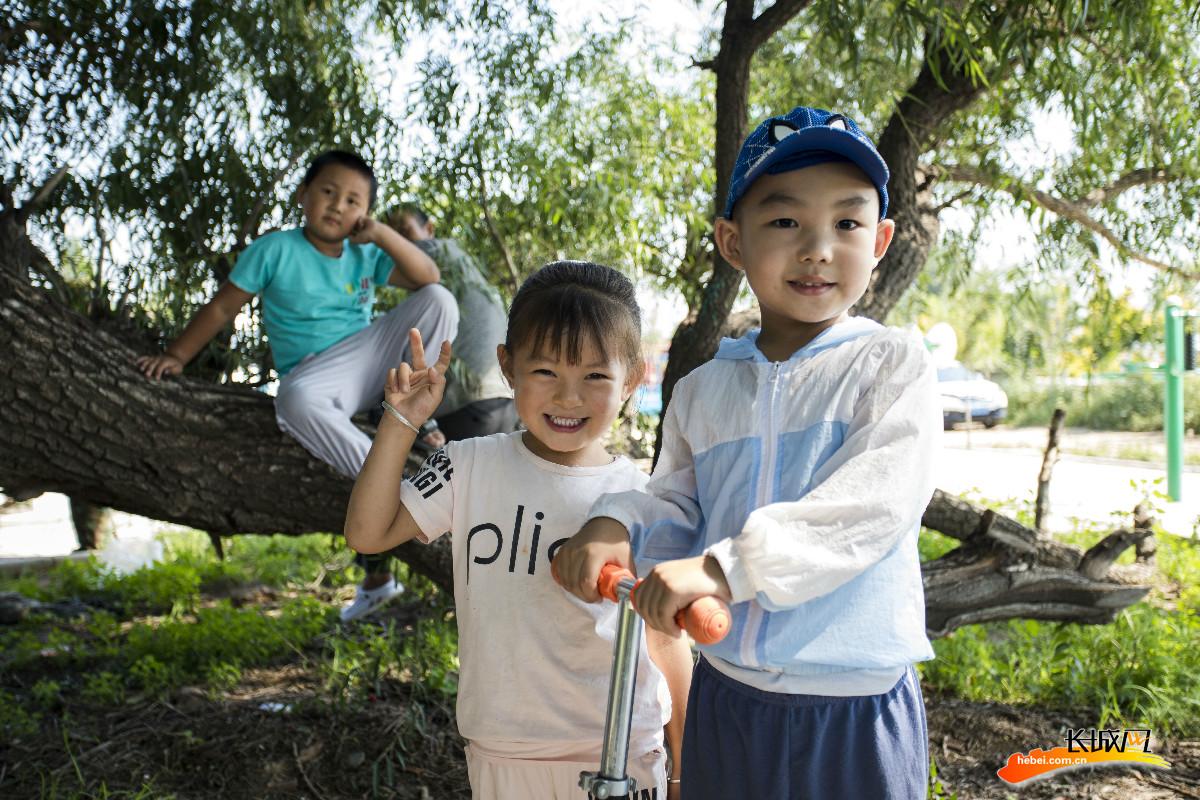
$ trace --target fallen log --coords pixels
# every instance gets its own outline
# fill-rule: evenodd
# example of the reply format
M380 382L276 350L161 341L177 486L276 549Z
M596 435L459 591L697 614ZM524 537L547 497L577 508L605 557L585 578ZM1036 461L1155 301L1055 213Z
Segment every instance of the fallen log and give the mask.
M183 378L151 382L134 368L135 350L30 282L30 264L36 250L25 235L23 221L5 211L0 214L0 487L11 496L29 496L44 491L63 492L76 500L204 530L215 536L249 533L284 534L341 531L352 482L315 459L276 426L272 398L247 387L213 385ZM1145 597L1152 568L1149 526L1144 519L1131 531L1118 531L1086 553L1038 536L1035 531L1006 516L937 491L924 515L925 526L962 541L953 552L923 565L928 632L940 637L962 625L1018 617L1092 623L1109 621L1122 609ZM446 590L452 587L451 553L445 537L433 546L404 545L396 555ZM1113 566L1113 560L1130 545L1151 555L1132 567Z
M1110 622L1119 611L1142 599L1148 593L1153 572L1152 554L1131 565L1114 565L1120 554L1152 537L1152 520L1142 516L1131 530L1115 530L1086 552L1039 536L1036 531L990 509L983 509L937 490L922 520L923 526L960 540L960 546L941 557L922 565L926 602L926 628L931 637L941 637L964 625L1015 618L1091 623Z

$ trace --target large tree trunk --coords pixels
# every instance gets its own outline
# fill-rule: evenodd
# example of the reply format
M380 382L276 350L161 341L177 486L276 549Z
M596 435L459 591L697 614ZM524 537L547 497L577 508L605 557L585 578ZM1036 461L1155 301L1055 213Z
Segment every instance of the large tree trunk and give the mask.
M755 50L749 39L754 22L752 0L727 0L719 52L713 63L716 79L715 166L714 216L721 213L740 146L746 135L751 60ZM713 270L696 314L683 322L672 338L662 385L662 408L667 408L675 382L709 359L715 351L741 282L741 273L733 269L713 247ZM660 435L656 438L655 459L659 450Z
M0 252L0 486L10 493L60 491L79 501L187 525L218 534L259 533L293 534L341 530L351 484L276 428L271 397L247 388L209 385L185 380L148 381L132 366L135 352L28 281L28 266L35 253L12 215L0 214L0 241L13 244ZM929 633L942 636L962 624L1015 617L1102 622L1146 594L1153 549L1144 545L1150 524L1143 518L1134 531L1118 531L1088 552L1045 541L1018 523L938 492L926 512L924 524L963 541L956 551L923 566ZM450 548L441 542L433 546L405 545L396 555L446 589L453 583ZM1144 560L1133 567L1111 567L1116 555L1136 543Z
M0 242L14 244L0 253L0 486L9 489L56 491L88 503L191 526L214 534L340 532L352 482L314 458L275 425L273 398L251 389L199 383L184 379L147 380L132 365L137 353L28 282L28 265L33 251L15 219L0 215ZM452 586L449 548L409 544L398 555L445 588Z
M716 176L713 211L715 217L723 211L733 168L742 142L746 136L751 62L756 52L766 41L810 4L811 0L778 0L755 16L755 0L727 0L718 54L708 65L716 74L715 164ZM723 333L741 282L741 273L733 269L714 246L712 254L713 270L703 292L698 310L681 324L672 339L662 385L662 408L667 408L676 381L712 357ZM655 443L655 460L659 451L660 435ZM657 430L661 434L661 418Z
M921 272L939 236L939 224L932 200L932 181L919 162L920 156L936 144L938 129L953 115L970 105L984 90L984 85L973 81L961 68L956 68L934 38L926 41L926 58L921 70L879 137L877 146L891 173L889 183L890 217L895 220L897 233L890 249L875 271L868 291L856 306L856 313L882 322Z

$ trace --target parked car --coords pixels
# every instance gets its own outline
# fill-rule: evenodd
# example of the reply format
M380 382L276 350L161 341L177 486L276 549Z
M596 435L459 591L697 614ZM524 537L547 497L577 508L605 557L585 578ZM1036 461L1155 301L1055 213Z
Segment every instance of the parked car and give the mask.
M956 362L938 368L937 374L942 401L944 426L948 431L954 424L969 421L980 421L988 428L994 427L1006 417L1008 402L1007 396L1000 385Z

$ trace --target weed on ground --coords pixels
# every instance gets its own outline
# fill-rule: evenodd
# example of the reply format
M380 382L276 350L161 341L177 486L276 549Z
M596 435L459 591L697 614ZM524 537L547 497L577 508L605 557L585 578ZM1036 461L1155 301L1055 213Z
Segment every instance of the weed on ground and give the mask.
M65 562L46 575L21 577L0 586L51 605L0 631L0 795L45 798L249 798L299 797L456 798L469 796L453 712L457 664L457 632L448 600L426 581L397 570L413 591L364 622L340 624L336 612L360 576L332 537L239 537L223 562L208 553L206 536L170 537L166 562L122 576L93 561Z
M411 590L367 620L343 626L336 610L351 597L360 574L336 537L236 537L220 562L200 533L168 536L165 562L122 576L94 561L66 562L45 574L0 581L0 592L15 591L45 604L14 624L0 626L0 796L57 800L102 798L152 800L314 798L467 798L470 794L453 710L457 687L457 633L450 598L398 565L397 574ZM932 797L999 798L1016 794L994 776L1008 753L1061 743L1065 726L1150 725L1175 769L1160 775L1101 771L1070 775L1021 792L1022 797L1110 795L1143 799L1177 796L1169 787L1200 783L1199 708L1200 552L1193 542L1161 536L1157 555L1160 578L1150 598L1103 627L1021 621L966 628L936 643L937 659L922 666L930 724ZM956 542L928 532L921 539L922 558L937 557ZM1073 544L1092 544L1102 531L1075 531Z

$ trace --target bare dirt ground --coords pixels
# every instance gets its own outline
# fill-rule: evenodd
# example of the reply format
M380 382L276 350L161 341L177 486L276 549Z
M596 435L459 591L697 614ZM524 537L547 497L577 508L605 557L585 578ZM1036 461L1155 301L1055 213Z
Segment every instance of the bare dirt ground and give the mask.
M9 798L40 798L48 785L57 785L63 793L86 786L90 796L109 797L98 790L132 792L149 783L156 798L244 800L361 798L370 797L422 800L429 798L469 798L461 747L448 712L417 706L400 697L390 697L365 709L341 710L313 701L314 688L304 671L290 668L252 672L247 677L270 689L269 693L209 700L201 690L185 690L169 698L115 709L80 706L64 709L63 717L43 727L39 736L0 747L6 777L0 779L0 793ZM264 710L262 696L273 696L287 711Z
M110 792L133 791L148 783L159 798L245 800L375 798L464 800L470 796L462 753L450 707L418 702L401 685L389 685L366 707L338 708L325 701L319 678L300 663L248 672L235 690L216 698L190 687L161 700L137 701L121 708L72 705L30 738L0 746L0 795L13 798L43 797L48 785L72 791L83 785L100 798L100 785ZM1095 769L1011 788L995 775L1010 753L1061 744L1065 728L1090 726L1087 716L928 696L930 744L946 794L963 800L1013 798L1118 798L1125 800L1200 798L1200 741L1153 742L1152 748L1172 762L1171 770Z
M299 652L288 663L244 671L236 686L226 692L186 686L163 697L128 696L123 705L92 704L77 698L44 715L37 733L12 741L0 741L0 798L28 798L130 800L244 800L368 798L395 800L468 800L470 795L462 749L453 718L453 700L392 677L381 680L369 695L344 702L334 697L311 652ZM36 674L0 674L4 689L17 693L42 676L64 680L68 671L50 659ZM367 624L411 625L424 608L419 604L394 604ZM267 610L272 602L267 594L244 597Z
M995 775L1012 753L1063 745L1066 728L1095 727L1096 721L1085 714L1025 708L996 703L975 703L927 694L930 747L947 794L955 793L960 800L1007 800L1013 798L1044 800L1108 800L1164 800L1168 798L1200 798L1200 740L1151 740L1151 751L1164 756L1172 768L1163 770L1106 767L1067 773L1012 787Z
M250 800L384 798L391 800L465 800L470 797L460 738L455 729L452 700L393 677L383 679L368 697L339 702L331 693L315 652L299 652L285 663L246 671L228 692L188 686L161 697L131 696L121 705L89 703L70 693L67 703L45 713L36 732L13 741L0 740L0 798L140 800ZM1123 800L1200 799L1200 740L1152 740L1152 750L1171 762L1170 770L1101 768L1064 774L1015 788L995 775L1012 753L1063 745L1065 729L1097 726L1088 712L971 702L927 692L930 751L936 761L944 796L965 800L1110 798ZM19 696L42 677L68 681L71 667L50 656L32 672L0 672L0 688ZM425 609L420 603L396 603L371 618L370 624L412 625ZM255 606L267 613L276 599L271 592L236 586L238 603Z

